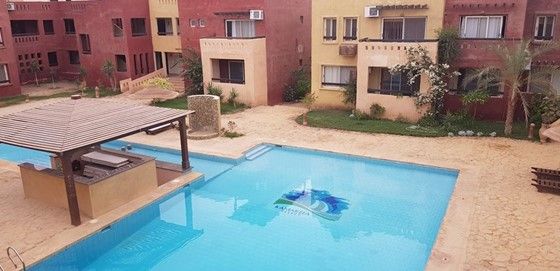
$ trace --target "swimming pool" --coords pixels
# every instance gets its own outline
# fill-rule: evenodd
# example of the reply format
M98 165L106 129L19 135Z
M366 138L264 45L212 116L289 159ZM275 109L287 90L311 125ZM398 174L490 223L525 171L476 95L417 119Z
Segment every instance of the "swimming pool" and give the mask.
M119 221L104 230L33 266L30 270L296 270L422 270L428 259L456 181L457 171L285 147L275 146L256 159L239 163L211 179L187 186ZM177 162L180 156L153 148L155 152Z

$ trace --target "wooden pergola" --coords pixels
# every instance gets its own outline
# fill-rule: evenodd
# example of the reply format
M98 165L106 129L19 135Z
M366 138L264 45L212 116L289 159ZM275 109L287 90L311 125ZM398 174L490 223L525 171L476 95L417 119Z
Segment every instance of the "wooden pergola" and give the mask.
M68 204L72 225L80 225L81 221L72 166L72 156L75 151L87 148L173 122L179 122L182 159L182 171L190 170L186 129L186 117L194 111L169 109L135 104L89 99L79 99L75 100L67 100L12 114L0 116L0 143L57 154L61 159Z

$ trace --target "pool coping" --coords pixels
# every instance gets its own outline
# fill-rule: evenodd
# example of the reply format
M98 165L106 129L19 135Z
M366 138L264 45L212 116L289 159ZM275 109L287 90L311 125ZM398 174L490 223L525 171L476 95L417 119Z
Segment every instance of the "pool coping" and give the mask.
M472 170L467 167L455 168L404 161L393 160L377 157L339 152L324 149L273 143L269 142L263 142L254 144L237 155L227 155L210 153L190 152L196 156L232 162L236 165L245 160L245 154L262 145L271 145L282 148L317 152L357 159L364 159L419 167L427 169L435 169L457 174L455 186L451 195L429 258L425 266L425 270L462 270L466 260L466 247L469 225L468 221L472 212L473 199L472 194L468 197L457 187L465 182L462 177ZM28 265L30 267L101 231L106 227L131 215L145 207L157 201L198 180L203 179L204 175L197 173L201 175L186 182L173 183L173 188L167 188L158 197L153 197L139 206L130 210L130 206L121 206L118 210L125 213L121 215L110 213L111 218L103 217L104 222L85 235L73 232L76 228L69 230L73 233L68 235L79 237L68 243L61 248L55 249L49 249L50 253L32 259ZM119 142L129 143L144 147L173 152L180 151L175 148L140 143L133 140L119 140ZM461 205L462 212L458 212L458 198L465 200ZM137 205L136 200L126 205ZM126 207L127 211L119 210ZM29 253L36 249L30 249ZM468 203L468 207L463 206ZM465 208L469 212L464 212Z

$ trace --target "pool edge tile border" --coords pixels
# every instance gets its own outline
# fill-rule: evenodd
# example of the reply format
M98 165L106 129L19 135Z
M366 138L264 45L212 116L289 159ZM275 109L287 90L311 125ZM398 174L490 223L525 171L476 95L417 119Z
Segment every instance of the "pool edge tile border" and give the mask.
M62 232L48 239L22 254L22 257L25 259L27 268L31 268L42 261L61 252L75 244L92 236L101 231L108 226L128 217L139 211L143 208L195 182L204 180L204 175L200 173L191 171L175 179L180 181L176 182L171 181L159 187L155 190L146 195L140 197L96 219L89 219L85 221L81 225Z

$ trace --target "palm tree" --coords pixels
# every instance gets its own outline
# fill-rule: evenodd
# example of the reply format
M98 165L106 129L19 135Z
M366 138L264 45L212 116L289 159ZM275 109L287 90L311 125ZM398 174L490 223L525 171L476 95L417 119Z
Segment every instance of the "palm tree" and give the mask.
M40 66L37 60L33 60L30 64L30 68L34 75L35 79L36 86L39 87L38 73L40 70Z
M528 119L529 109L525 86L529 86L533 89L537 89L541 91L551 92L552 88L550 76L555 67L540 67L535 69L531 69L530 74L527 73L531 66L533 60L559 48L558 43L549 42L536 45L532 44L531 41L524 40L519 42L514 46L509 46L502 44L491 48L498 59L498 65L490 66L483 69L465 79L465 85L477 80L479 86L483 87L502 86L506 89L507 105L504 132L505 136L511 136L514 119L514 114L517 102L521 99L525 115L525 120L528 127Z
M101 71L107 76L109 80L113 91L116 91L116 86L115 79L114 74L115 76L115 67L113 63L109 60L106 60L102 66Z

